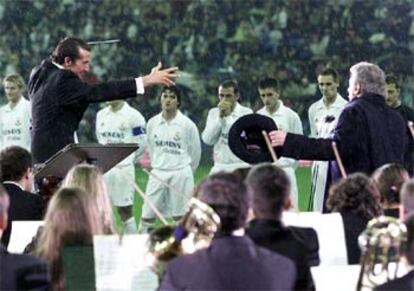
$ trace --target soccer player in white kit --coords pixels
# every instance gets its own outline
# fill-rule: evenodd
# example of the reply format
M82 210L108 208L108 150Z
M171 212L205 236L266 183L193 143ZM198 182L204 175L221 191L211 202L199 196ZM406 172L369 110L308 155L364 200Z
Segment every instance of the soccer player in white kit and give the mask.
M0 108L0 150L9 146L13 145L22 147L29 151L30 151L30 138L31 116L30 102L24 98L22 94L25 89L25 84L23 78L17 74L10 74L4 78L3 85L8 103Z
M339 74L334 68L326 68L317 76L319 89L322 95L321 99L314 103L309 107L308 114L311 132L311 137L328 138L336 123L336 121L347 101L338 93L339 81ZM322 212L324 203L324 196L326 184L328 163L327 161L314 161L312 168L311 196L309 201L308 210L310 210Z
M213 151L213 156L214 164L210 172L212 174L221 171L231 172L239 168L244 168L249 167L249 165L234 155L228 145L228 134L232 125L242 116L253 113L251 109L241 105L238 101L240 96L237 82L233 80L226 80L219 85L218 92L219 102L217 107L210 109L208 114L205 128L202 134L202 139L207 145L214 146Z
M153 117L148 121L147 128L147 139L148 151L150 156L152 169L149 178L146 190L146 196L164 216L171 217L175 220L179 220L188 210L188 202L191 198L194 186L194 179L193 174L199 165L201 154L201 149L199 132L195 124L187 116L183 115L179 109L181 102L181 96L180 91L177 86L164 87L161 96L161 113ZM141 233L146 232L153 227L156 218L155 214L145 202L142 211L141 225L139 230Z
M123 100L115 100L107 103L109 105L97 112L96 125L96 135L99 143L103 144L116 143L137 143L139 147L137 151L126 158L109 171L104 175L108 188L112 204L117 208L125 227L124 229L125 233L137 233L137 227L134 215L133 216L134 189L129 180L135 181L135 172L134 161L144 153L146 146L146 124L145 119L139 111L131 107L128 103Z
M294 111L284 105L280 99L280 88L277 80L273 78L266 78L259 81L258 89L261 100L263 101L264 107L257 111L257 113L270 117L274 120L279 129L289 132L299 134L303 134L303 127L299 115ZM286 173L291 181L292 201L295 209L299 209L298 200L298 191L295 171L297 167L297 161L291 158L279 157L276 163L276 165L282 168Z

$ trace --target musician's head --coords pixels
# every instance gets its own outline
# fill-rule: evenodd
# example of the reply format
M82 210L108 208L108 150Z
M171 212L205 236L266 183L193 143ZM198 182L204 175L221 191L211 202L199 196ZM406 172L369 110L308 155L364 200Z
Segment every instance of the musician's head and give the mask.
M0 152L0 182L10 181L15 182L21 185L25 191L33 191L34 179L32 168L32 158L30 152L23 148L18 146L11 146L4 149Z
M400 204L400 191L403 183L409 179L409 175L406 169L402 165L394 163L390 163L382 166L374 171L372 177L380 193L381 197L381 201L384 207L384 208L388 208Z
M90 246L93 242L93 235L99 235L103 234L98 223L99 219L99 214L96 210L91 197L83 190L79 188L60 188L52 197L49 203L47 211L44 219L45 223L41 232L39 240L36 245L35 254L43 259L47 262L50 269L52 286L52 290L64 290L65 281L62 262L63 250L64 246Z
M291 184L289 179L285 172L280 168L270 163L263 163L253 167L249 173L246 180L247 185L251 190L253 198L253 202L252 205L255 217L260 218L265 218L280 219L283 210L291 208L290 192L291 190Z
M88 196L91 196L94 201L97 208L100 213L102 220L103 227L106 233L111 233L113 225L112 208L106 184L103 176L100 170L96 166L88 164L80 164L73 167L67 174L62 184L62 187L77 187L84 190Z
M79 77L83 74L89 72L90 68L91 48L86 42L81 39L73 37L67 37L61 40L57 46L54 50L51 56L52 61L62 66L66 69L71 71Z
M382 214L382 209L380 203L380 195L378 190L373 181L366 175L362 173L354 173L334 184L329 190L329 195L327 201L327 207L334 212L350 211L369 220Z
M410 265L414 265L414 214L411 214L406 218L404 222L407 228L407 239L405 251L405 256L407 259Z
M361 62L354 65L350 68L350 74L348 92L350 100L361 97L363 95L369 93L380 95L386 97L386 89L385 74L383 71L378 65L366 62Z
M409 179L411 180L406 181L403 185L400 192L400 198L402 210L400 213L401 218L405 218L404 217L409 215L414 214L414 179Z
M220 217L221 223L220 234L229 235L232 231L243 228L245 226L251 201L249 191L241 178L238 174L221 172L212 175L202 181L198 188L198 198L212 207Z
M7 226L8 222L8 215L9 201L9 197L6 191L2 185L0 183L0 239L2 236L3 230L5 230Z

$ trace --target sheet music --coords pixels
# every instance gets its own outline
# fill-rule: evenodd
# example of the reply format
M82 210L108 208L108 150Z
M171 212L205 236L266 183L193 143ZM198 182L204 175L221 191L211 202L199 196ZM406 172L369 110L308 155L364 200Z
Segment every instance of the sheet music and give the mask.
M300 213L284 212L283 215L283 222L287 225L303 227L312 227L317 232L319 243L319 247L320 265L347 265L347 254L342 216L338 213L323 214L316 212L304 212Z
M12 221L12 230L8 247L8 251L12 253L23 253L26 246L30 243L37 232L38 228L44 224L44 221Z
M158 278L150 269L145 259L146 251L146 242L149 235L124 235L120 245L119 235L106 235L94 236L94 250L95 264L96 286L97 290L156 290L158 286Z
M356 290L356 288L360 270L360 265L351 265L343 266L345 265L329 266L323 266L311 267L311 272L315 285L317 291L343 291Z

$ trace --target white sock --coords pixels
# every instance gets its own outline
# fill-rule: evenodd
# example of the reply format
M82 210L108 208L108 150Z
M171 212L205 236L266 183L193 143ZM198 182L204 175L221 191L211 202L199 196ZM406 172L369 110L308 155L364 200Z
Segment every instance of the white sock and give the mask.
M124 233L127 234L136 234L137 232L137 227L136 223L135 218L136 217L132 216L124 222Z

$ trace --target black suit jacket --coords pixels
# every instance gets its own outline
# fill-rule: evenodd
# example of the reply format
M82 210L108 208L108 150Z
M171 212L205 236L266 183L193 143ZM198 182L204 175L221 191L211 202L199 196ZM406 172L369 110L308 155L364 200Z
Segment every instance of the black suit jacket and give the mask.
M11 231L12 224L11 222L15 220L42 220L45 208L45 204L43 198L39 195L24 191L16 185L7 182L3 184L3 185L9 195L10 201L10 205L8 215L8 226L4 232L2 238L2 243L7 247L9 242Z
M388 282L375 288L376 291L387 291L385 290L392 291L410 291L414 290L414 270L402 277Z
M255 245L250 238L246 237L228 237L215 238L209 247L190 255L186 255L178 257L171 261L167 266L166 272L160 286L160 290L292 290L296 277L296 272L294 264L290 259Z
M4 246L0 244L0 290L49 290L50 282L46 263L40 259L32 256L15 254L8 253Z
M257 244L268 249L292 259L296 264L298 273L298 277L295 286L295 290L312 290L314 287L310 271L310 266L315 266L319 264L319 247L318 238L315 230L311 228L289 227L283 226L280 221L269 219L256 219L250 222L246 230L249 237Z
M337 124L332 133L332 137L327 139L317 138L309 138L305 136L296 134L288 133L283 147L283 156L290 157L295 159L322 160L330 160L327 187L324 188L329 190L329 185L342 177L338 167L332 147L332 141L336 142L344 167L347 173L363 172L369 175L380 166L389 163L397 163L402 164L407 141L406 138L406 125L400 114L395 110L386 104L383 96L369 93L354 99L346 105L338 118Z
M74 133L77 129L84 113L89 103L129 98L137 95L136 83L133 79L125 81L116 81L104 83L95 86L91 86L83 82L72 72L68 70L60 69L46 59L37 67L32 70L28 85L28 94L31 102L32 120L32 132L31 147L34 163L40 163L45 161L65 146L74 142Z
M406 133L408 140L408 142L404 156L404 165L411 177L414 173L414 140L411 134L411 132L408 126L407 127L406 125ZM409 107L404 105L401 105L395 109L400 113L404 120L407 126L409 122L410 121L414 122L414 111L413 109Z

